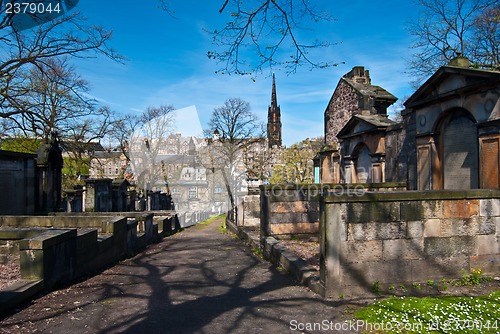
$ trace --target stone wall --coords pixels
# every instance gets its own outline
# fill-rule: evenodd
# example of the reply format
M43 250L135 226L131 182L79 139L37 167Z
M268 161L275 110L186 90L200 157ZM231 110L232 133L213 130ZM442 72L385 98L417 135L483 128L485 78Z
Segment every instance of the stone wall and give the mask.
M321 202L321 224L320 228L321 252L321 278L325 296L335 298L367 292L374 283L389 284L437 281L442 278L461 278L463 273L475 269L481 269L485 274L496 275L500 274L500 190L477 190L472 191L420 192L367 192L359 196L335 195L325 196Z
M319 201L321 195L330 193L335 194L347 193L347 196L353 196L358 192L362 193L369 190L386 191L398 190L405 190L405 184L397 183L373 183L371 184L321 184L299 185L273 185L261 186L261 192L260 196L261 204L260 220L261 238L272 236L310 235L317 236L319 229Z
M87 274L103 268L143 248L149 244L178 231L180 227L174 211L159 211L158 212L84 213L77 214L55 213L51 216L0 216L0 263L19 261L21 270L21 282L16 291L4 290L0 291L0 313L43 290L49 290L58 284L65 283ZM35 284L37 289L23 289Z
M127 252L127 219L122 217L104 217L100 216L84 217L63 216L59 217L35 216L1 216L0 221L0 237L5 240L18 240L21 268L21 275L23 279L39 279L44 281L44 288L49 289L56 284L66 282L83 274L103 267L123 257Z
M338 133L355 113L359 112L360 107L359 104L359 97L356 91L345 81L341 79L326 109L324 118L325 120L325 144L330 145L339 142L336 136Z

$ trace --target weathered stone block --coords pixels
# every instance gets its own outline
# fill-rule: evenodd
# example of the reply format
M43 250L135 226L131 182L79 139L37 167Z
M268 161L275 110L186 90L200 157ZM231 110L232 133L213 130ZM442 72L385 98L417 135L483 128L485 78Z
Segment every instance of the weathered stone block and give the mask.
M437 237L441 236L441 220L439 219L427 219L423 224L424 229L423 234L424 237Z
M421 238L423 237L424 229L424 225L422 221L411 221L407 222L407 237L412 239L415 238Z
M374 282L378 281L381 283L391 283L411 280L411 261L368 261L366 262L343 264L342 269L342 276L341 280L343 286L354 286L359 285L364 286L368 290Z
M442 201L431 200L429 201L421 201L401 202L401 220L406 221L415 221L433 218L439 218L441 215L442 205Z
M493 199L482 199L479 201L480 209L480 215L484 217L492 217L496 216L496 217L500 216L500 200L495 198Z
M341 250L343 259L346 263L350 263L370 261L377 261L382 260L382 241L371 240L369 241L364 241L346 242L342 244L342 248Z
M500 255L500 237L498 237L494 235L478 235L477 238L477 253L474 255L486 255L495 254Z
M480 269L486 275L497 275L500 271L500 257L496 254L492 254L490 255L484 255L474 256L470 257L470 266L469 270L476 269Z
M291 212L302 213L306 213L310 211L319 211L319 202L314 203L302 201L297 201L293 202L279 202L271 203L271 212L276 213L287 213Z
M319 212L296 213L292 212L286 213L275 213L270 215L269 220L269 224L295 223L314 223L319 222Z
M412 282L425 282L428 280L439 280L443 278L461 278L464 270L468 270L469 266L469 257L465 256L460 257L440 258L431 258L420 260L415 260L411 261Z
M445 200L443 203L443 219L450 218L469 218L473 216L477 216L479 213L479 200Z
M366 203L352 203L347 206L347 221L351 223L379 222L400 221L400 212L399 203L395 202L368 202Z
M468 256L475 255L476 249L476 238L471 236L456 236L454 237L428 237L424 239L424 255L432 257L439 257L443 258L448 257L454 257L466 255Z
M271 234L277 235L288 234L317 234L319 230L319 223L284 223L280 224L271 224Z
M430 279L433 280L438 280L443 277L442 268L434 262L426 259L424 260L415 260L411 261L411 278L407 282L424 282Z
M500 217L486 218L480 217L479 222L478 230L478 234L482 234L480 235L487 234L493 234L497 231L496 224L497 226L497 221Z
M406 238L407 231L407 226L405 222L382 223L375 223L351 224L348 225L348 240L355 240L360 241L375 240L398 239L402 239Z
M462 236L465 235L473 236L476 235L485 235L494 234L496 229L495 222L485 217L476 216L469 219L451 219L451 227L452 235Z
M449 218L448 219L444 219L440 220L440 232L439 236L444 237L449 237L454 236L452 225L453 225L453 220L455 219Z
M423 239L399 239L395 240L383 240L383 259L387 261L394 260L408 260L419 259L423 258Z

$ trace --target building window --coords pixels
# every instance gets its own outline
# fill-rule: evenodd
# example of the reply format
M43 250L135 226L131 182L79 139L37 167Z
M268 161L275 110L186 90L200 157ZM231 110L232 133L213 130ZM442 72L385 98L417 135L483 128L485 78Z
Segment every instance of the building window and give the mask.
M173 194L179 194L180 192L181 191L177 188L173 188L172 191Z
M214 193L221 193L223 192L223 188L220 186L216 186L214 189Z
M197 198L197 188L195 187L191 187L189 190L189 197L190 199Z

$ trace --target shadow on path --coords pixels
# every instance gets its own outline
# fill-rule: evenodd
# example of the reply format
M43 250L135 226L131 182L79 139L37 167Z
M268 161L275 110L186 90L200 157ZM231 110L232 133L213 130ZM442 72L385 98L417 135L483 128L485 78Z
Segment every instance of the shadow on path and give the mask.
M241 242L221 233L216 229L221 221L217 221L205 227L193 227L150 247L142 253L117 265L88 280L50 294L8 318L0 322L2 329L16 328L21 333L36 329L44 332L65 333L212 333L289 332L292 320L298 323L330 321L343 321L341 309L345 309L346 305L325 301L305 288L294 284L287 275L280 272L264 261L253 255Z

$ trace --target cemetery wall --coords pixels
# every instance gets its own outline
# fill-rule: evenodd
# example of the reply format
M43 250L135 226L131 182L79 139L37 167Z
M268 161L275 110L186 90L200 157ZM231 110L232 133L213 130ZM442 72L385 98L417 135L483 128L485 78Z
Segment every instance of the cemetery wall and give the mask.
M260 220L261 236L262 239L271 236L311 235L316 236L319 230L319 210L320 196L326 194L349 194L346 196L353 196L358 193L362 193L368 190L386 191L401 190L405 189L405 183L373 183L371 184L320 184L298 185L271 185L261 186L260 200L261 204Z
M0 291L0 312L12 307L42 290L50 290L56 285L65 283L87 274L103 268L125 257L138 251L150 243L172 234L181 229L174 211L159 211L154 213L129 212L113 213L54 213L50 216L0 216L0 262L5 263L19 260L21 271L21 279L25 282L40 282L32 293L24 292L22 298L18 296L18 291L14 292L7 290Z
M478 269L489 275L500 275L500 190L472 190L467 191L413 192L366 192L358 196L336 195L324 196L321 201L320 243L321 256L321 281L326 297L334 298L365 293L375 284L382 286L392 284L410 284L417 282L438 281L443 278L460 278L471 270Z

